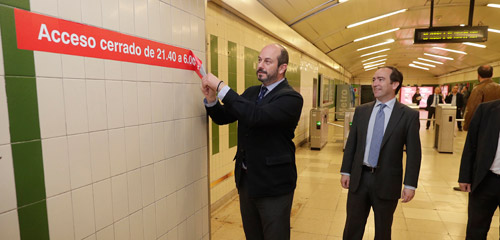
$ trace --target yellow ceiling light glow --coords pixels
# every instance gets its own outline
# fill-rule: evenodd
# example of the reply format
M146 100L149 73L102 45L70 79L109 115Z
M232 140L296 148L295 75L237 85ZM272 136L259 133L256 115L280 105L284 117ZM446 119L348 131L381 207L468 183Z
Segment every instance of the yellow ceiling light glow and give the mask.
M393 29L381 32L367 36L360 38L354 40L354 42L362 41L363 40L378 36L388 33L393 32L401 29L399 28L395 28Z
M450 60L454 60L453 58L449 57L448 57L437 55L426 53L424 53L424 55L433 57L445 59Z
M368 65L364 66L365 69L379 66L383 65L387 62L380 62L382 63L377 63L372 65Z
M375 54L382 52L384 52L390 50L390 48L385 48L387 49L384 49L377 51L361 55L360 57L363 57Z
M427 68L415 65L416 64L409 64L410 68L411 67L417 68L425 70L429 70L429 68Z
M425 66L432 67L437 67L435 65L424 63L417 61L413 61L413 63L418 64Z
M482 48L486 48L486 45L478 44L476 43L466 42L461 43L463 44L476 47Z
M500 8L500 4L493 4L489 3L491 4L487 4L488 7L499 8Z
M402 9L400 10L386 14L376 17L368 19L363 21L348 25L346 28L350 28L354 27L367 23L381 19L387 17L404 12L408 10L409 9Z
M441 64L441 65L444 63L437 61L431 60L423 58L418 58L418 60L426 61L429 62L437 64Z
M365 71L368 71L373 70L379 68L377 67L373 67L371 68L365 68Z
M381 59L379 60L373 61L371 62L365 63L362 65L371 65L375 63L380 62L387 60L388 59Z
M388 56L386 55L380 55L378 56L372 57L361 61L361 62L365 62L373 59L384 57Z
M395 40L394 39L390 39L384 42L380 43L365 47L357 49L357 51L359 51L375 47L391 43L395 42Z
M446 51L457 53L465 55L468 53L465 52L456 50L444 48L438 47L432 47L435 49Z

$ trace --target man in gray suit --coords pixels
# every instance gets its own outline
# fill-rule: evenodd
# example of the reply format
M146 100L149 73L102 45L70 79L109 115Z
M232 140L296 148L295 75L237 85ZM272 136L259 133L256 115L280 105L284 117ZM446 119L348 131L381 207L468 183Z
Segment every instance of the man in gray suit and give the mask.
M347 218L343 238L351 240L362 240L367 219L371 208L373 208L375 220L375 239L391 239L391 231L393 215L400 197L404 203L413 199L417 185L421 160L421 147L419 135L419 113L398 102L395 97L402 84L403 76L396 68L387 66L378 69L373 77L372 88L376 101L364 104L356 108L352 125L346 145L341 170L341 186L349 190L347 202ZM406 168L403 182L403 150L405 146L407 151ZM402 182L406 185L401 192Z

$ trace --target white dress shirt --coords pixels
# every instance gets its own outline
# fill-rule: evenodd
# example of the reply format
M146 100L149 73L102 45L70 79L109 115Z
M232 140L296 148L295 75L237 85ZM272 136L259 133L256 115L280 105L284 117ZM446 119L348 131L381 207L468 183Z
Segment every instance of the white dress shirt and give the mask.
M499 141L497 147L496 154L492 165L490 169L490 170L496 174L500 175L500 133L499 135Z

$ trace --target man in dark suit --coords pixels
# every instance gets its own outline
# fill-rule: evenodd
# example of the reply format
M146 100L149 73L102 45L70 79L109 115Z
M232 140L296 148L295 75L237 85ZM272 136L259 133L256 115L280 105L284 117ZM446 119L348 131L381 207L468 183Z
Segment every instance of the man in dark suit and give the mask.
M376 101L364 104L356 108L352 125L345 149L341 170L341 186L349 190L347 202L347 216L343 239L356 240L362 240L367 219L371 208L373 208L375 220L375 239L391 239L391 231L393 215L400 197L404 203L413 199L417 185L421 160L421 147L419 133L420 124L418 111L413 110L405 105L398 102L395 97L402 84L403 78L402 74L394 67L383 67L378 69L373 78L372 87ZM403 181L403 150L405 146L407 151L406 168ZM400 191L404 182L404 189Z
M456 119L461 119L462 117L461 113L464 106L464 100L463 95L459 92L458 91L458 86L454 86L452 89L451 93L445 98L445 102L452 105L457 107L456 112ZM462 131L462 125L461 121L457 121L457 124L459 131Z
M240 199L240 207L246 239L256 240L273 239L281 240L290 239L290 217L294 191L296 185L297 173L295 159L294 131L300 118L303 102L302 96L290 86L285 77L288 61L288 54L285 48L277 44L272 44L263 48L259 55L257 76L263 85L249 87L240 95L210 73L202 79L202 91L206 99L206 109L208 114L216 124L227 124L238 120L238 145L235 160L235 177ZM218 101L217 97L222 100L223 104Z
M499 145L500 121L500 100L496 100L480 104L477 108L470 123L466 140L463 151L458 181L462 191L469 192L468 217L466 239L486 239L495 210L500 206L500 149Z
M428 97L427 101L427 105L426 109L428 112L428 119L429 119L426 124L426 129L429 129L430 125L430 119L435 118L435 112L436 106L443 103L443 98L441 94L441 90L439 86L434 88L434 94L432 94Z

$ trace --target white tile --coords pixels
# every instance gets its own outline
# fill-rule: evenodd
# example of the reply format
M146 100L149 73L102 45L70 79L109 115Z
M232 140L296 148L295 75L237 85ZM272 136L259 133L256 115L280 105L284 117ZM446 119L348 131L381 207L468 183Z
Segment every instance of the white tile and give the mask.
M145 240L156 239L156 222L155 213L156 213L154 204L151 204L143 209L143 213L144 231L144 238Z
M172 27L171 10L171 6L162 2L160 2L160 41L168 44L171 43L172 39Z
M159 162L154 164L154 168L155 186L154 185L155 193L155 200L157 201L162 198L163 198L167 195L166 190L167 192L166 173L166 161L161 161Z
M30 10L33 12L39 13L56 17L58 16L58 0L30 0Z
M194 143L195 142L193 128L193 120L188 118L183 120L184 122L184 147L185 151L190 151L194 149L195 148Z
M177 216L177 197L176 193L174 193L167 196L167 229L170 230L177 225L178 221Z
M92 170L92 175L93 183L110 177L110 165L109 148L108 131L101 131L99 132L94 132L89 134L90 148L90 155Z
M129 127L125 128L125 138L126 152L125 157L126 155L127 169L129 171L138 168L141 166L140 143L139 127L137 126L133 126L135 127Z
M196 230L195 227L196 227L195 223L195 219L193 215L192 215L187 219L186 224L186 231L187 235L186 239L195 239Z
M18 222L18 217L17 210L13 210L13 211L2 213L0 215L0 239L19 240L21 239L20 234Z
M104 79L105 74L104 73L104 61L103 59L91 58L86 57L84 60L85 68L85 77L88 79Z
M66 122L67 132L69 134L74 134L79 133L88 132L87 104L86 97L86 85L85 80L68 79L64 79L63 82L64 90Z
M153 141L152 125L148 124L146 125L142 125L139 127L140 135L140 146L141 162L141 166L145 166L154 162L153 150L154 152Z
M84 240L96 240L96 235L94 234L91 235L83 239Z
M70 172L71 188L74 189L91 183L92 181L91 165L90 156L90 152L89 135L87 134L68 136L68 147Z
M120 18L120 31L124 33L132 35L135 34L134 19L134 0L119 0Z
M116 239L125 240L129 240L130 238L130 232L129 219L127 218L125 218L119 221L114 224L115 238Z
M174 91L173 93L174 97L174 105L173 103L174 111L174 118L176 119L183 118L185 117L184 112L184 108L188 106L184 100L185 96L184 94L186 94L185 91L184 84L175 84L173 85Z
M129 212L133 212L137 211L142 208L142 186L141 171L140 169L136 169L127 173L128 194L129 204Z
M180 46L181 44L182 46L182 39L181 41L182 35L182 24L171 24L172 28L172 44ZM182 19L182 14L180 9L173 7L171 9L171 22L173 23L178 21L178 19Z
M166 86L165 98L164 99L165 103L164 107L166 116L165 115L165 120L169 121L174 119L175 99L174 100L175 95L174 93L175 89L174 88L175 84L173 83L167 83Z
M45 189L47 197L51 197L56 195L71 190L70 175L70 170L68 154L68 142L66 137L61 137L59 138L54 138L42 140L43 161L44 171Z
M195 219L195 228L194 226L195 232L195 239L202 239L203 235L203 213L200 209L200 211L197 211L194 217Z
M137 64L137 80L140 81L145 82L149 82L150 80L150 72L149 65L141 64Z
M113 223L113 201L111 180L107 179L102 181L94 183L93 186L93 196L94 200L95 208L96 229L99 230Z
M124 128L109 130L109 141L110 157L111 175L114 176L126 172L127 169L125 153L125 132Z
M198 23L198 17L197 17L193 15L188 15L190 18L189 29L190 27L189 37L189 41L191 44L189 47L192 49L197 50L201 50L198 48L199 44L198 43L200 38L199 37L199 28L204 26L199 26Z
M161 41L160 36L160 2L157 0L148 0L148 19L149 35L149 39L156 41Z
M79 22L81 22L81 14L82 12L80 0L58 0L58 4L59 16L60 17L64 19Z
M162 77L162 82L172 82L172 78L171 74L172 75L171 71L172 69L164 67L163 69L162 67L162 74L161 79Z
M186 201L188 196L187 192L187 188L182 188L177 191L177 217L178 221L183 221L186 219L188 211L188 202Z
M65 240L74 239L73 217L73 213L72 200L71 192L67 192L60 195L52 197L47 199L47 212L48 218L50 239L59 240Z
M164 67L156 66L150 66L150 77L152 82L162 82L162 76L161 69Z
M124 114L124 122L125 126L129 126L138 125L139 120L138 105L138 93L137 84L136 82L132 82L124 81L123 84L123 92Z
M122 80L126 80L135 81L137 80L137 65L136 63L122 62L121 61L122 66L121 67L122 71L121 76L122 76Z
M8 112L6 95L5 84L5 80L3 76L0 76L0 145L10 143L10 134L9 125ZM0 60L4 57L0 56Z
M124 126L124 115L123 92L123 87L121 81L106 81L106 92L108 120L108 128L116 128Z
M111 225L101 230L96 233L96 239L99 240L115 240L114 229L113 225Z
M75 237L77 239L81 239L95 232L95 227L94 204L92 187L93 186L89 185L72 191L72 198L73 210Z
M154 161L157 162L165 159L165 144L164 123L162 122L158 122L160 123L155 123L152 125L153 131L154 155L153 153Z
M110 30L118 31L120 30L119 13L119 1L117 0L108 0L100 2L102 3L102 12L103 20L102 18L103 27Z
M121 62L112 60L104 60L105 72L105 79L110 80L121 80L121 73L122 71L121 66Z
M85 78L84 57L69 55L63 55L65 54L61 55L62 61L63 78Z
M178 235L178 239L188 239L188 232L187 223L186 221L182 221L177 227Z
M86 83L87 99L88 115L89 127L89 131L95 131L107 129L107 124L108 122L107 117L107 113L106 104L102 104L106 101L106 90L105 81L101 80L87 80Z
M185 140L186 136L184 134L186 120L182 119L180 120L175 120L174 122L175 128L174 126L176 139L175 138L174 145L175 155L186 152L185 151Z
M176 191L177 189L177 181L179 181L178 177L177 179L177 174L178 172L176 168L177 160L177 158L170 158L165 161L166 163L166 190L167 195L172 193Z
M134 18L135 26L135 34L140 37L144 38L148 38L148 8L147 4L148 4L147 0L134 0L134 12L135 20Z
M82 22L86 24L92 25L100 27L102 26L102 20L101 1L99 0L84 0L81 7L82 9Z
M175 121L169 121L164 123L165 137L165 154L168 159L176 154L175 144L176 142L175 129Z
M0 213L8 211L17 208L16 192L15 185L14 170L11 149L11 145L9 144L0 146L0 192L3 194L0 194Z
M203 211L203 233L204 235L209 233L209 223L210 219L208 206L204 207L202 211Z
M38 77L62 77L62 65L61 54L45 52L38 51L34 51L34 56L36 75Z
M163 108L163 107L165 103L165 98L166 90L165 88L166 84L160 83L151 83L151 93L152 115L152 122L156 122L165 121L166 109Z
M177 228L173 228L175 229L170 230L167 235L168 235L167 239L170 240L177 240L179 239L178 236Z
M151 100L152 102L151 95L151 86L149 82L138 82L138 94L139 120L139 124L142 124L151 123L152 119L152 107Z
M113 206L113 215L114 221L116 221L123 218L129 214L128 207L128 194L127 179L127 175L125 174L121 174L123 175L119 175L112 178L112 184Z
M157 230L156 236L158 237L168 232L167 225L167 198L162 198L155 203L156 213L156 232Z
M48 138L58 136L62 136L66 134L66 122L63 87L63 80L58 78L36 78L39 113L40 125L41 138ZM3 84L0 88L4 87Z
M141 210L134 213L129 217L130 221L130 233L131 239L138 240L143 240L144 238L143 216L143 214L142 210Z
M143 206L146 206L154 202L155 198L155 184L154 167L153 165L149 165L141 168L142 188L142 200Z

